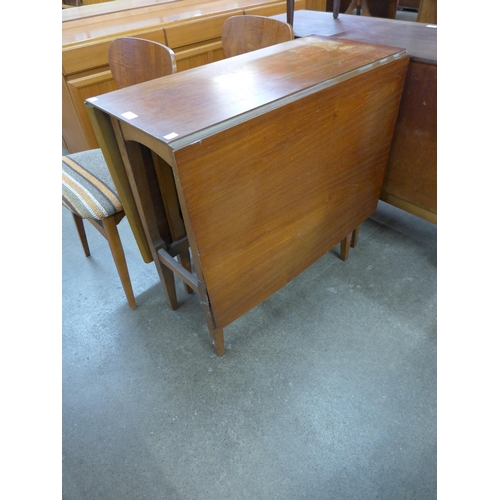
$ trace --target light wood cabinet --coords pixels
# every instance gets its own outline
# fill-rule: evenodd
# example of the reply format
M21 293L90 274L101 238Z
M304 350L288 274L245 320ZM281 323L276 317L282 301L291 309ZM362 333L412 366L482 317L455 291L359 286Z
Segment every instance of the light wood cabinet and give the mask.
M233 15L251 14L268 16L286 12L286 1L238 0L230 4L217 0L202 2L191 0L169 1L149 0L141 8L139 0L125 0L68 10L74 11L82 8L80 13L63 14L62 78L62 126L63 144L71 153L98 147L84 104L85 99L118 89L109 70L107 53L110 43L119 36L132 36L152 40L169 46L176 53L177 71L182 71L220 60L224 58L221 41L222 26L227 18ZM295 10L306 8L306 0L295 0Z
M63 99L63 145L72 152L80 151L88 149L97 148L97 142L90 124L84 104L85 100L91 97L112 91L118 88L112 78L110 70L108 70L82 77L73 78L69 77L65 82L63 79L63 92L67 93L69 97L67 103L71 106L73 111L69 117L66 115L68 110L64 108L65 103Z

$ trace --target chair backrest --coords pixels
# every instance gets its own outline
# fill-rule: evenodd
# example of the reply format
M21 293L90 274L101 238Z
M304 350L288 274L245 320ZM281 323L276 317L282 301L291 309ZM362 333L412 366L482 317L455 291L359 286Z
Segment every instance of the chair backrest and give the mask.
M126 87L161 77L169 75L176 72L176 64L174 52L168 47L159 43L134 37L120 37L111 42L108 52L108 56L112 77L120 88Z
M222 30L222 44L225 56L230 57L259 49L294 39L293 30L291 26L284 22L262 16L244 15L237 15L229 18L224 24Z

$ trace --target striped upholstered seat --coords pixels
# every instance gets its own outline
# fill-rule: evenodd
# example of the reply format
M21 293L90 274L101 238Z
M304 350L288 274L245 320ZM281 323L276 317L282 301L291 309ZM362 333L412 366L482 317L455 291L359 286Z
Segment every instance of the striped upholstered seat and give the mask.
M100 149L96 149L62 157L62 203L75 214L84 219L102 220L123 210L110 174Z
M118 223L126 216L105 160L100 149L94 149L62 157L62 204L71 211L77 228L86 257L91 256L83 223L83 219L87 219L107 240L130 307L135 310L136 305L123 249L117 228Z

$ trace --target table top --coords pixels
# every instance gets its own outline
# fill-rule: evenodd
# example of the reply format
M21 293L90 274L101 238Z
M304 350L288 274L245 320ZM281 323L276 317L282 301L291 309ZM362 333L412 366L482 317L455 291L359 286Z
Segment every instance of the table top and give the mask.
M248 120L252 118L317 91L319 86L335 85L336 79L345 80L373 67L406 55L404 50L346 40L334 40L323 37L313 36L298 39L154 80L135 86L108 93L88 100L93 105L111 115L168 144L169 148L175 150Z
M423 23L344 14L339 14L338 19L333 19L332 13L306 10L297 10L294 14L294 20L293 27L295 36L303 37L315 34L330 37L337 39L354 40L405 48L410 55L412 60L437 65L437 26ZM281 14L272 17L286 22L286 14Z

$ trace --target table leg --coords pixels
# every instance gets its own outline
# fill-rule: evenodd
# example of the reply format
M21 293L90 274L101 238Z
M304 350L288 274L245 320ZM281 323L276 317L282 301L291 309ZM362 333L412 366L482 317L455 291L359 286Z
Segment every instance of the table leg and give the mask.
M224 340L223 329L215 329L210 331L210 333L214 347L214 350L217 355L220 356L224 355L225 351L224 344Z
M338 18L340 7L340 0L334 0L333 9L333 18L336 19Z
M354 248L357 245L359 236L360 226L356 227L348 236L341 241L341 245L340 256L341 260L346 261L348 257L350 248Z
M353 248L357 245L358 241L359 234L360 230L360 226L358 226L352 233L352 237L350 246Z
M348 236L341 241L341 244L340 257L342 261L346 261L348 257L349 251L351 245L352 237L352 233L349 233Z
M294 11L294 0L287 0L286 5L287 11L286 9L287 17L287 21L285 21L293 27Z

